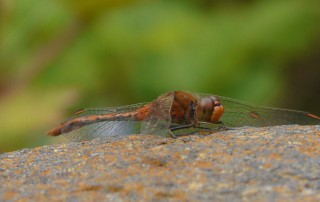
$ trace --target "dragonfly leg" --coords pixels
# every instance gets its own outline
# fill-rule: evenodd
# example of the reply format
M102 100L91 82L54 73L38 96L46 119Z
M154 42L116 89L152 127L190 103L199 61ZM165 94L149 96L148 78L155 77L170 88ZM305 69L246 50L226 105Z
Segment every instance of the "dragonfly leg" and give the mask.
M173 127L170 128L171 132L172 131L188 128L196 126L195 125L195 123L191 123L193 124L184 125L180 125Z
M218 124L222 124L218 126L217 129L218 130L222 129L227 130L235 130L235 128L231 128L226 126L222 121L219 121Z
M172 131L188 128L190 128L192 127L201 129L206 130L213 132L220 131L221 129L226 130L235 130L232 128L230 128L226 126L225 125L223 122L220 121L216 124L219 124L219 126L213 129L213 128L201 126L201 123L203 122L198 122L186 125L180 125L172 127L169 130L170 135L172 138L176 138L177 137Z
M194 126L196 128L197 128L210 131L213 132L219 131L222 130L235 130L232 128L230 128L226 126L223 122L220 121L216 123L219 126L214 127L216 128L206 127L205 127L200 124L206 125L204 124L208 124L208 123L204 122L199 122L199 124ZM210 125L216 125L214 124L209 124Z
M172 131L183 129L193 127L195 126L195 123L191 123L193 124L183 125L181 125L173 127L170 128L169 131L171 137L175 138L178 136L174 135L174 133Z
M170 129L169 131L169 135L173 138L177 138L176 134L175 136L174 134Z

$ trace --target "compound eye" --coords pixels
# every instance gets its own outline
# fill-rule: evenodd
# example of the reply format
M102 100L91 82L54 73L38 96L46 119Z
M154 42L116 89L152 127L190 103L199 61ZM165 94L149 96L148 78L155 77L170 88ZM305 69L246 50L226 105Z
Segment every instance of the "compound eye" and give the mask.
M214 104L214 106L220 106L221 104L219 99L215 96L210 96L210 98Z
M199 103L200 106L203 107L210 107L212 103L212 100L208 98L202 98Z

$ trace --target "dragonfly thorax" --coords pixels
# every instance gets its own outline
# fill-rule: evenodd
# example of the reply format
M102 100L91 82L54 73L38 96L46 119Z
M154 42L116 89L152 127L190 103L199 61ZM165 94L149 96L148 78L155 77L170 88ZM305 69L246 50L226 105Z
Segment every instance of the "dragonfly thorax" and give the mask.
M171 113L171 120L173 123L184 124L189 124L196 123L197 121L196 108L198 101L196 97L189 93L184 92L180 91L175 91L172 105L170 115Z

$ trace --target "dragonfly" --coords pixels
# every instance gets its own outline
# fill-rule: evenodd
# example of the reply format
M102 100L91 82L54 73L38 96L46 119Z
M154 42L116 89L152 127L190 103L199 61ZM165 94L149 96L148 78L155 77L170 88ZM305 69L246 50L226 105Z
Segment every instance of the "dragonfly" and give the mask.
M213 131L222 128L229 129L245 126L259 127L296 124L299 125L320 125L320 117L314 114L308 112L278 108L264 107L245 103L234 99L216 95L193 93L182 91L174 91L162 95L153 101L112 108L87 108L76 111L72 118L64 122L47 132L47 135L52 136L64 135L68 139L72 141L82 141L91 140L97 138L117 138L134 134L151 134L175 137L178 135L200 131Z

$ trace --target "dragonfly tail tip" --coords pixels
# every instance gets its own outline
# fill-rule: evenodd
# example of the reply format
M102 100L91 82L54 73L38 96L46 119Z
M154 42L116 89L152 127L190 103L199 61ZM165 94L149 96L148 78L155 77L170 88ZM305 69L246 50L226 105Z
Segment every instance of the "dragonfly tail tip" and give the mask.
M50 136L57 136L61 134L61 128L60 127L56 127L52 129L47 132L47 135Z

